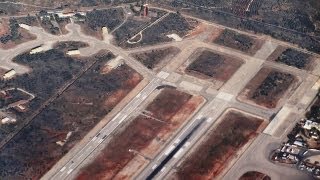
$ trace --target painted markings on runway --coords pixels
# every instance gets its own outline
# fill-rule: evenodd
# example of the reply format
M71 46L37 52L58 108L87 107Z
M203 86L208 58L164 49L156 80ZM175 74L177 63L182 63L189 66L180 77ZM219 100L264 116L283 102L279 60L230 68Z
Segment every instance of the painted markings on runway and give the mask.
M167 156L175 147L176 146L172 145L165 151L165 155Z
M66 169L66 166L65 166L59 171L62 172Z
M129 115L126 115L123 117L122 118L118 123L119 124L123 122L127 117Z
M68 174L70 174L73 170L74 169L70 169L67 173Z
M157 164L156 164L152 166L153 171L157 166Z

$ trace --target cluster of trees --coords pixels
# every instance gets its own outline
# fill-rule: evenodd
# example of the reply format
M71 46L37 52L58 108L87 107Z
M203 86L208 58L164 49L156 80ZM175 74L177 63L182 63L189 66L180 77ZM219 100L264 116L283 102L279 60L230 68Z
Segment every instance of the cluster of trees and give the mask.
M112 30L121 23L124 19L124 13L122 9L120 8L111 8L113 9L95 10L91 11L86 14L86 23L89 28L95 31L99 30L103 27L107 27L109 29L107 30Z
M234 31L227 29L223 31L223 32L215 41L216 43L242 51L247 52L253 45L254 39L246 35L238 33Z
M275 60L278 62L279 62L283 63L287 65L296 67L300 69L302 69L309 63L310 59L309 60L310 55L307 54L290 48L288 49L287 49Z
M10 32L0 37L0 42L4 44L8 43L9 41L13 41L17 40L21 38L21 34L19 32L19 27L20 27L16 19L14 18L10 18L9 21L9 26Z
M257 89L252 96L253 100L262 96L267 96L276 95L278 92L285 91L294 79L293 75L285 73L273 71L267 77L261 84Z

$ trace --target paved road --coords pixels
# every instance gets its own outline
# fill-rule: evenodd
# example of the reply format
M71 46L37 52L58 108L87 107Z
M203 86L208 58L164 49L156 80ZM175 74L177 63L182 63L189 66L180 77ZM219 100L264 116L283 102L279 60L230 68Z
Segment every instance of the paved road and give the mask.
M54 175L54 176L49 179L55 180L60 179L58 180L66 179L70 173L84 161L110 134L114 132L115 129L127 120L128 115L129 115L147 98L149 94L151 94L154 89L161 84L162 79L155 78L124 108L103 128L98 132L96 136L95 136L78 152Z

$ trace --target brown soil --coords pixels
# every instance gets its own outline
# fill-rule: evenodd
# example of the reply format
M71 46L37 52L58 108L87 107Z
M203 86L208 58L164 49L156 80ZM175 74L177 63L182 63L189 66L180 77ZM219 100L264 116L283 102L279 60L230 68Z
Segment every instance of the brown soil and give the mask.
M146 110L152 117L166 122L170 120L177 112L192 96L189 94L169 88L164 88L161 92L146 108Z
M290 92L293 87L295 87L298 82L298 80L294 75L284 72L269 68L262 68L257 74L247 85L242 92L239 97L240 100L247 99L258 105L263 106L267 108L275 108L277 105L279 100L284 97L287 92Z
M264 125L263 120L255 117L253 117L233 110L228 112L217 126L212 130L209 133L206 137L200 144L182 163L177 169L177 172L173 175L173 179L192 179L196 180L203 179L212 179L218 176L229 164L225 162L229 162L233 160L241 148L245 146L248 142L257 136L260 126Z
M7 23L3 21L2 23L1 21L0 28L0 36L2 36L9 32L9 28Z
M167 62L171 59L181 51L180 49L172 46L169 47L160 49L154 49L150 51L136 53L130 55L133 56L135 58L148 68L151 69L155 70L157 72L163 67L164 67L166 62Z
M5 49L9 49L14 47L25 42L27 42L36 39L36 36L31 34L26 30L20 27L18 28L18 32L20 35L19 39L17 39L13 41L11 40L5 43L1 43L0 41L0 48ZM11 33L8 32L10 32L9 23L9 19L2 19L2 23L0 29L0 36L4 36Z
M208 31L208 27L207 25L203 23L199 23L198 26L195 27L195 29L191 30L188 35L185 35L190 38L196 37L204 32Z
M218 80L224 82L228 81L237 70L243 63L243 61L239 59L225 55L220 54L209 50L205 50L198 52L195 53L199 54L191 64L186 68L185 72L191 75L202 78L203 79L211 79Z
M77 178L79 180L84 180L92 178L95 179L111 179L119 172L124 168L129 161L134 158L135 154L134 152L129 152L129 149L136 151L139 151L148 145L157 134L158 132L165 124L159 121L154 120L141 115L134 119L127 128L128 129L117 135L94 161L93 163L88 166L84 169L82 171Z
M209 35L206 41L210 42L214 42L221 34L223 31L224 30L216 27L210 26L210 29L213 29Z
M196 109L203 101L203 99L198 97L193 97L190 95L170 88L164 88L146 108L145 112L139 115L126 127L118 133L104 149L100 155L90 164L86 167L82 169L77 178L79 180L91 178L96 179L124 179L140 169L146 161L141 160L138 156L148 157L154 154L155 151L158 151L163 142L177 129L182 125L185 121Z
M239 180L271 180L271 179L268 175L255 171L251 171L247 172L240 177Z

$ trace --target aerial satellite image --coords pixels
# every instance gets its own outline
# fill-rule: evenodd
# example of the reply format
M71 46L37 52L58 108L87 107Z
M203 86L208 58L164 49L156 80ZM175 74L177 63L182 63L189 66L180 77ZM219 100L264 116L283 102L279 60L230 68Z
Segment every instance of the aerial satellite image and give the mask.
M309 180L320 179L320 0L0 0L0 180Z

